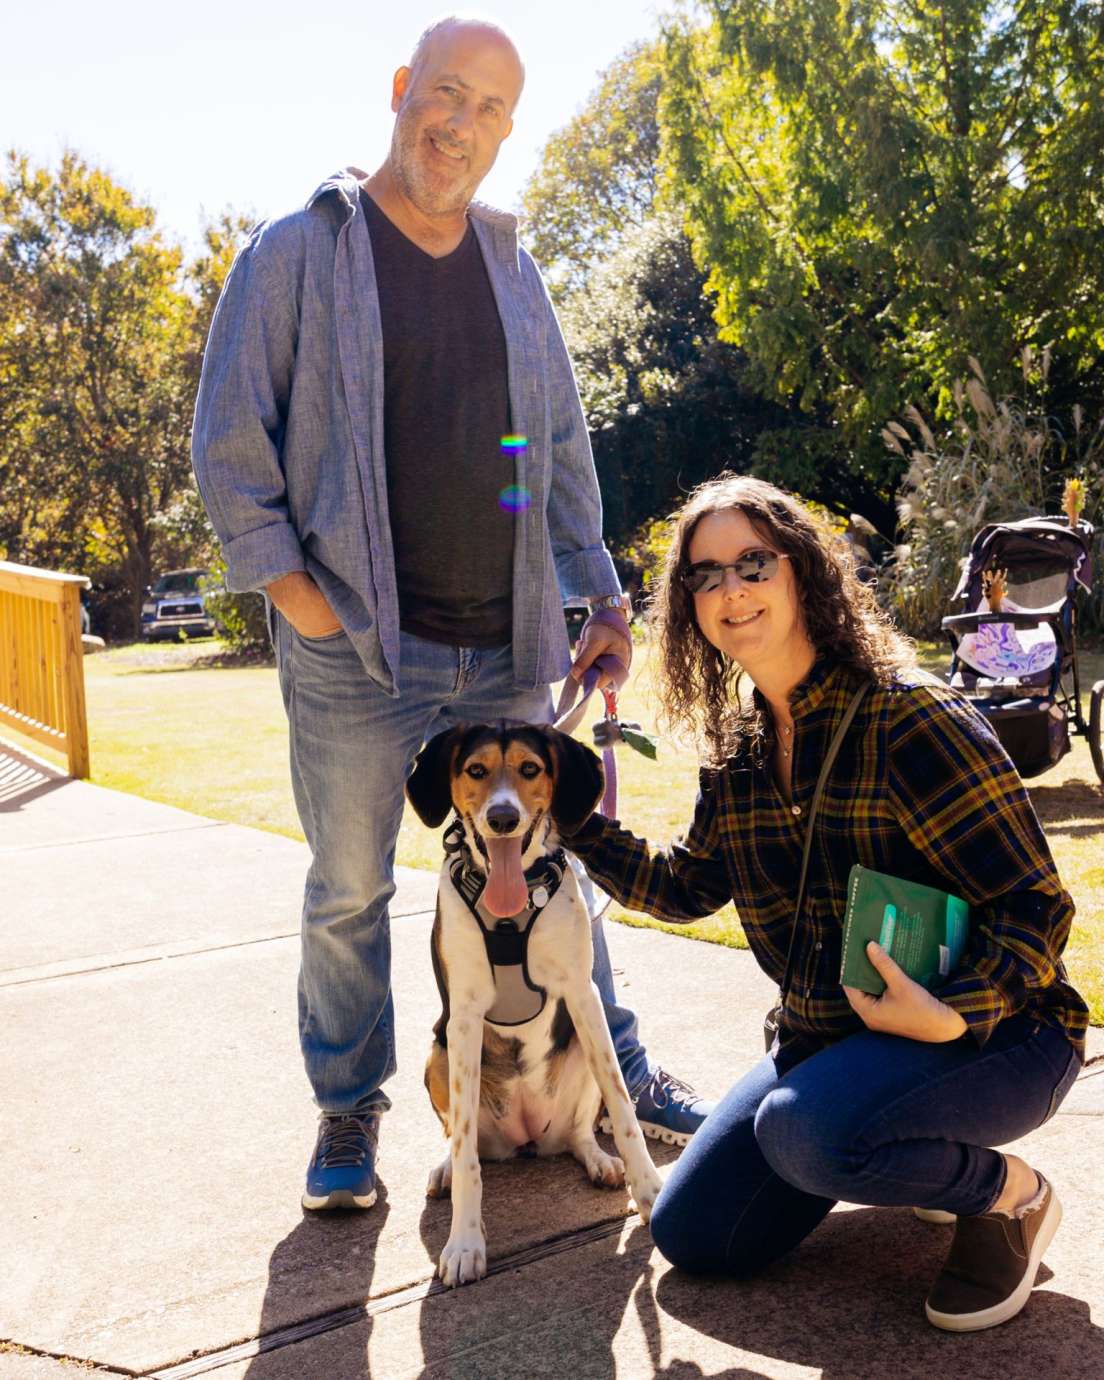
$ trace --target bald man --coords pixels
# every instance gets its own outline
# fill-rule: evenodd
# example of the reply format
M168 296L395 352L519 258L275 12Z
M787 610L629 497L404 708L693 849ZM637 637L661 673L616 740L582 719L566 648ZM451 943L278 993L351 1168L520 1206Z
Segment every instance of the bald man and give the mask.
M579 674L605 651L631 659L627 603L601 535L601 506L586 427L565 346L539 271L517 240L516 219L472 200L511 128L524 80L522 61L508 35L492 22L450 16L430 26L393 79L391 104L396 116L389 154L372 176L352 167L325 180L301 211L258 225L232 267L214 318L203 366L192 441L196 478L225 556L230 590L264 589L289 727L292 787L312 858L305 889L298 1005L301 1049L321 1117L302 1202L307 1209L370 1207L375 1200L378 1130L395 1064L388 908L406 776L423 741L452 724L498 718L547 723L553 715L549 687L572 667L562 606L580 600L623 616L585 624L573 670ZM710 1108L693 1090L648 1062L632 1012L616 1004L602 921L594 921L594 972L625 1078L645 1132L684 1145Z

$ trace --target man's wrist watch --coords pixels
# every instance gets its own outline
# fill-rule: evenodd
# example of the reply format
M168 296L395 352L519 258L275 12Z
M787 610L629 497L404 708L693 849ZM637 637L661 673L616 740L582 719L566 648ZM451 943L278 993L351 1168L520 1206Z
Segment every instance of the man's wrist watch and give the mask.
M622 593L598 597L588 601L591 614L603 609L616 610L622 612L627 620L631 621L632 613L631 597L627 594Z

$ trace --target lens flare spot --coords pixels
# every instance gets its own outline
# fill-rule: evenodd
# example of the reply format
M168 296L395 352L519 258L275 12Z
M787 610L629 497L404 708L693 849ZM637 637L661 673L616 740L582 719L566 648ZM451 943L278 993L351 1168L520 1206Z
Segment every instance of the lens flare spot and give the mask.
M526 436L517 434L510 434L502 437L500 443L503 451L508 453L515 454L526 449L528 444Z
M501 490L499 496L499 507L508 512L519 512L527 510L531 505L532 499L528 489L521 485L509 485Z

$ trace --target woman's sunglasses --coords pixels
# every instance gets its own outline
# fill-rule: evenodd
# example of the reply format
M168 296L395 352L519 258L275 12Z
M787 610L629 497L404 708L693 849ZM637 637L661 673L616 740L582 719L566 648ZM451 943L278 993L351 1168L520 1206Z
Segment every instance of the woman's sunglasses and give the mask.
M722 587L726 570L733 570L739 580L753 584L768 581L776 575L780 560L789 558L787 554L764 549L745 552L735 563L723 564L713 561L702 561L683 567L680 577L685 588L692 594L709 592Z

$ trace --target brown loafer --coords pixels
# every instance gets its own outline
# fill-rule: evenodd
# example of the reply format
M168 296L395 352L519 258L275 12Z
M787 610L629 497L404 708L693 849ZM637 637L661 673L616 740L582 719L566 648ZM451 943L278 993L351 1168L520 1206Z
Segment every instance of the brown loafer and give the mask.
M1044 1196L1038 1206L1018 1218L995 1212L958 1218L948 1258L925 1303L927 1319L938 1328L953 1331L983 1330L1009 1320L1022 1310L1033 1288L1038 1266L1060 1223L1063 1210L1051 1185L1039 1174Z

